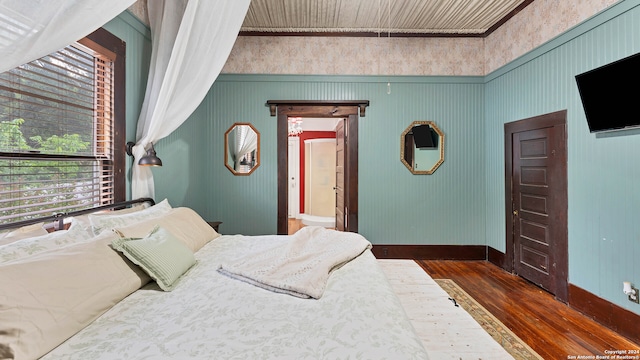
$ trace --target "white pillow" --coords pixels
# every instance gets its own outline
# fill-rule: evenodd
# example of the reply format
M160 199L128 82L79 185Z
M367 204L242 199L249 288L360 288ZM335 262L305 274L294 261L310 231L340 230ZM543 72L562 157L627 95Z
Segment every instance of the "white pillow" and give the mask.
M91 215L98 215L96 216L105 215L121 215L135 212L146 209L146 208L150 207L147 202L142 204L139 204L126 208L115 210L106 210L98 212L91 213Z
M109 232L93 241L68 246L15 261L0 266L0 343L0 357L12 359L35 359L39 358L88 325L114 305L145 284L150 280L149 276L119 253L113 250L109 245L117 236Z
M137 205L128 208L117 210L109 210L76 216L68 218L72 225L71 226L81 227L87 229L93 235L93 231L91 227L91 223L89 219L89 215L94 216L100 216L104 215L108 216L113 215L121 215L136 212L145 209L149 207L148 203Z
M24 239L48 234L47 230L43 228L44 222L34 224L25 226L9 231L0 234L0 245L5 245L20 240Z
M200 215L192 209L184 207L170 209L166 214L150 219L140 221L125 227L119 227L112 229L123 238L145 238L156 226L160 225L185 244L194 253L201 249L207 243L220 236Z
M47 251L64 247L68 245L89 241L94 237L92 233L86 229L79 226L76 226L72 223L71 227L67 230L60 230L49 233L45 231L45 235L36 236L20 240L6 245L0 246L0 264L20 259Z
M89 214L88 216L94 236L101 233L105 230L112 229L118 227L124 227L140 221L160 216L168 212L172 208L167 199L155 205L142 210L131 213L119 214L112 215L104 214L97 215L95 214Z

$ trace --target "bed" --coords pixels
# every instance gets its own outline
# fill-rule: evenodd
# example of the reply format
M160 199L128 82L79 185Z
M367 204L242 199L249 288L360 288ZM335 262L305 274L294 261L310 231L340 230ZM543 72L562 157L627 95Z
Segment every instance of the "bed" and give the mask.
M68 214L69 229L43 234L35 224L24 225L10 233L15 240L0 239L0 359L308 359L428 359L427 353L369 248L371 243L357 234L343 233L316 227L308 227L291 236L275 235L258 236L220 235L192 209L171 206L165 200L152 206L143 207L134 202L126 202L133 208L90 214ZM284 283L270 283L277 271L259 264L283 263L282 249L289 249L286 257L304 258L304 266L285 264L287 275ZM324 245L336 254L355 254L332 262L324 261L334 256L321 249ZM161 255L143 252L170 243ZM144 257L157 257L161 267Z

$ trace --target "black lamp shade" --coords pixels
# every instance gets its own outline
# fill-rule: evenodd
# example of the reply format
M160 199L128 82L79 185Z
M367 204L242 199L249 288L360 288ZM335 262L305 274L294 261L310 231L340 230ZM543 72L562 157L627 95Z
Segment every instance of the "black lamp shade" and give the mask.
M146 155L141 158L140 159L138 163L141 166L162 166L162 162L161 159L156 156L156 153L153 146L153 143L151 143L151 148L147 151Z

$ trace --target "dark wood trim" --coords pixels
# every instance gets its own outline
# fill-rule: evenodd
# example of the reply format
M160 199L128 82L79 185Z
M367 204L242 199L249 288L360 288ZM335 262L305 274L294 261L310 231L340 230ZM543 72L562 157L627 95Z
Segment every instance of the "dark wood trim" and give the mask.
M500 251L499 251L492 247L488 246L487 249L487 260L491 263L511 273L510 266L508 266L508 262L506 254Z
M278 107L283 111L294 112L300 116L305 116L310 117L317 116L324 117L328 116L333 117L338 117L347 116L353 113L352 107L355 106L360 110L360 116L365 118L366 112L366 107L370 105L368 100L347 100L325 101L290 100L269 100L265 103L269 106L270 116L276 116ZM328 110L326 107L332 107Z
M277 192L277 206L278 210L277 219L277 234L283 235L288 234L288 190L289 192L288 172L288 115L285 111L277 114Z
M554 207L563 209L562 213L554 218L558 231L554 238L556 249L554 253L555 279L554 294L560 301L568 302L568 218L567 214L568 204L567 175L566 122L567 109L555 112L541 115L504 124L505 178L505 196L506 260L501 267L510 272L514 271L515 252L514 245L513 213L512 190L513 158L512 159L513 134L520 132L551 127L561 128L562 139L556 144L559 156L564 156L558 159L560 171L563 175L552 180L560 190L553 194Z
M426 260L486 260L486 246L480 245L396 245L374 244L372 251L376 258L383 259L403 259Z
M255 31L240 31L238 36L258 36L281 37L289 36L302 37L379 37L378 32L328 32L294 31L290 32L278 31L269 32ZM435 33L431 32L427 33L407 32L392 32L390 33L384 32L380 34L384 37L405 38L479 38L483 38L487 36L489 32L479 33Z
M108 51L112 57L115 53L114 66L114 160L114 202L121 202L125 200L126 196L126 178L125 174L126 158L126 85L126 43L105 29L100 28L85 37L90 41L83 44L90 47L90 43L94 43L99 47Z
M358 114L350 114L346 120L347 122L345 132L345 151L347 163L345 167L345 180L346 178L344 198L346 210L345 214L346 218L345 227L345 231L358 232L358 141Z
M278 184L277 205L278 209L277 220L277 234L288 235L288 128L287 117L292 116L330 118L346 118L348 135L347 156L345 167L345 174L348 178L345 191L345 204L348 210L346 231L358 232L358 123L358 116L364 116L364 110L369 104L369 100L345 101L319 101L297 100L269 100L265 103L269 106L271 116L277 116L277 172Z
M517 8L513 10L499 21L497 22L491 27L483 34L483 37L486 37L492 33L504 24L510 19L516 15L525 8L533 2L535 0L524 0Z
M640 331L638 331L640 322L640 315L634 313L595 295L583 289L572 284L569 284L569 306L577 310L598 322L624 336L636 343L640 344Z

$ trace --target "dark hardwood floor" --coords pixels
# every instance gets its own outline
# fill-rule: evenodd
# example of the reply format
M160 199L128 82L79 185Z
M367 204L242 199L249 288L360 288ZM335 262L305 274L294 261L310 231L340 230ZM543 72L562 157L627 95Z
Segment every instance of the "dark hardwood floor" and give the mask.
M415 260L432 278L448 278L454 281L544 358L547 359L596 358L584 356L606 356L608 351L626 350L629 359L640 359L640 353L631 354L629 350L636 351L640 350L640 345L632 342L559 301L555 300L552 295L523 279L509 273L486 261ZM616 359L614 354L610 359Z
M300 219L296 219L290 218L288 220L288 234L291 235L298 231L300 229L305 226Z

